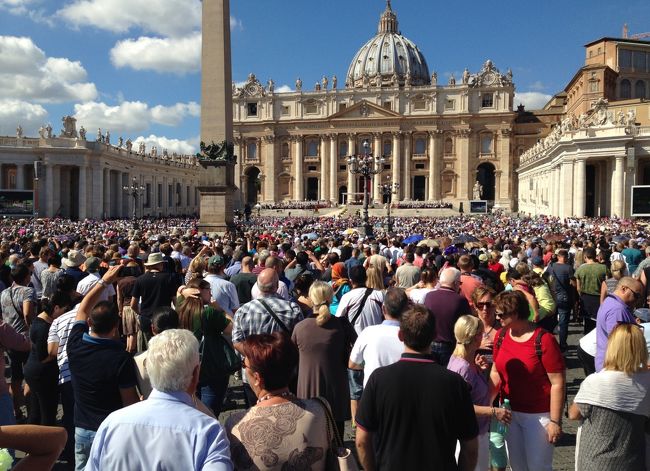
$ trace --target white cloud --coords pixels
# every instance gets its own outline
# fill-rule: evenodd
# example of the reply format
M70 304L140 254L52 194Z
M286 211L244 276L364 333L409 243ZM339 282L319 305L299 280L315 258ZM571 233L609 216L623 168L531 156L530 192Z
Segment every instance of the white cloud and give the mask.
M285 93L293 91L293 89L288 85L282 85L276 88L275 89L275 93Z
M158 35L170 37L178 37L186 35L200 28L201 22L201 0L77 0L58 11L56 14L74 26L92 26L115 33L124 33L135 28Z
M542 93L538 92L523 92L519 93L515 93L514 99L513 103L516 108L520 103L524 105L526 109L531 110L539 109L543 108L546 104L552 97L552 95Z
M230 16L230 27L231 31L240 30L240 31L244 29L243 24L241 20L234 17L235 16Z
M86 101L95 99L97 95L97 90L94 83L86 82L87 74L81 63L64 58L47 58L44 52L34 44L30 37L0 36L0 86L0 98L8 98L19 99L44 103L59 103L69 101Z
M37 136L37 129L46 122L48 113L43 106L15 99L0 99L0 135L4 135L15 136L16 129L19 124L23 127L24 135L32 137Z
M174 152L181 154L196 154L198 147L198 138L187 140L172 139L162 136L157 136L152 134L147 137L141 136L137 137L134 141L134 148L137 149L140 142L144 141L148 150L150 150L152 146L156 146L158 150L159 155L161 154L163 149L167 149L170 154Z
M138 70L153 70L159 72L167 72L182 73L199 71L201 61L201 33L194 33L188 36L177 38L161 38L141 37L137 39L129 39L118 42L110 52L111 61L117 68L128 67Z
M529 86L530 89L536 91L540 91L540 92L546 88L546 86L540 81L536 81Z
M113 107L102 102L90 102L74 105L74 116L80 124L90 131L99 128L113 130L120 133L140 132L147 129L153 124L159 124L167 126L175 126L179 124L187 117L198 117L200 113L200 107L196 102L180 103L170 106L157 105L152 108L146 103L138 101L127 101Z

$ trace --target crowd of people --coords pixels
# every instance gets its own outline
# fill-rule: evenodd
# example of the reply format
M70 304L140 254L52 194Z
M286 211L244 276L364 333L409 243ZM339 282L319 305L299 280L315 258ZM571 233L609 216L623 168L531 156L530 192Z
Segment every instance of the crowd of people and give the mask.
M587 376L568 413L581 423L576 469L646 469L645 424L650 415L648 350L643 323L649 323L650 245L642 222L631 220L531 218L494 214L475 217L394 218L394 232L387 233L375 218L375 236L360 236L355 218L252 217L221 237L198 232L197 220L182 218L134 221L0 220L0 344L8 356L7 379L0 390L0 446L21 448L40 460L64 460L76 469L329 469L332 460L357 461L365 469L552 470L554 447L561 439L566 398L566 353L576 350ZM218 422L234 375L242 380L246 406ZM569 322L583 323L585 335L576 346L568 341ZM56 436L48 450L24 444L47 432ZM343 430L351 421L355 437L355 454L345 449ZM56 428L59 404L63 409L62 428ZM13 432L25 440L9 440Z
M293 201L289 200L287 201L283 201L268 203L258 203L260 208L266 210L311 210L332 207L332 202L328 200L315 200Z
M452 203L445 201L415 201L400 201L393 204L393 207L397 208L412 209L449 209L453 208Z

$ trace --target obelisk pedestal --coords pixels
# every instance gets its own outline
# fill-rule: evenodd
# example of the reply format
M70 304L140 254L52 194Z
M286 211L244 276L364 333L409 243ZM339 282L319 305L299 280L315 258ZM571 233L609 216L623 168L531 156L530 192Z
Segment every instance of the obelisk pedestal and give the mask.
M200 197L200 211L199 230L210 233L221 233L233 228L233 202L235 190L234 171L236 159L233 153L232 108L232 83L229 0L202 0L202 89L201 112L201 152L198 156L200 163L208 174L207 185L199 187Z

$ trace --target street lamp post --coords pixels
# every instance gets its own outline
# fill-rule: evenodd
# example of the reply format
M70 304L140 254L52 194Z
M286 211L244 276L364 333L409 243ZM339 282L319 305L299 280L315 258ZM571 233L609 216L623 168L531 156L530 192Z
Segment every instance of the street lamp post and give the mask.
M379 184L379 188L381 193L387 200L387 231L392 233L391 207L392 203L392 195L397 193L399 189L400 185L398 182L391 183L390 177L388 177L387 182L383 184Z
M364 177L363 200L363 214L362 219L363 223L362 228L365 236L372 237L372 227L369 221L368 211L369 201L369 196L368 179L374 175L379 174L383 171L385 160L383 156L374 156L370 151L370 145L367 139L362 142L362 153L349 156L347 160L349 172L354 175L360 175Z
M138 196L144 193L145 187L138 183L137 177L133 177L132 180L131 185L123 186L123 191L133 197L133 211L132 215L133 221L133 227L137 229L137 200Z

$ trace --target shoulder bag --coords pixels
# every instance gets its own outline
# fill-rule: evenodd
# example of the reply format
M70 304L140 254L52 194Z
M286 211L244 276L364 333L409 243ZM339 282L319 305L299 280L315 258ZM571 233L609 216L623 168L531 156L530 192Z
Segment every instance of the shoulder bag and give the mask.
M327 400L321 397L314 397L313 399L321 404L325 412L327 427L327 436L329 447L326 453L326 471L359 471L359 467L350 449L345 447L340 438L334 418Z
M291 332L287 327L279 318L273 311L270 307L263 299L259 298L258 300L272 317L284 332L290 336Z

